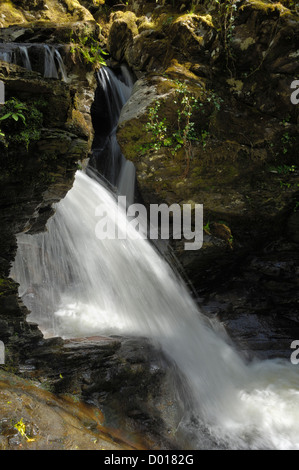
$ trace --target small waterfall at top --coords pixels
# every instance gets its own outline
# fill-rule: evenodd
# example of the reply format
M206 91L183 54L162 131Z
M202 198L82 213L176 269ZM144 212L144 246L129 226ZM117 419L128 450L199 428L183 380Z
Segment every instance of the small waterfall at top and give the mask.
M95 134L91 163L92 167L96 168L111 184L117 188L120 195L126 195L128 203L134 203L135 181L135 168L133 164L125 159L117 142L116 133L118 118L122 108L130 96L133 84L131 76L126 67L122 66L121 71L120 80L109 68L103 67L98 71L97 76L98 87L92 107L92 117Z
M44 78L54 78L59 79L59 71L63 81L67 81L67 76L65 68L63 62L62 58L59 52L54 46L44 45ZM57 65L56 63L57 60ZM57 66L58 63L58 68Z
M2 43L0 46L0 60L22 66L23 67L30 71L38 71L42 73L45 78L51 78L60 79L66 82L68 81L66 70L62 57L57 47L55 46L44 44L32 44ZM40 54L43 58L43 66L41 71L38 59L38 67L33 67L33 62L31 55L35 56Z
M120 210L116 202L116 194L108 189L106 185L78 170L72 190L56 207L56 214L48 221L47 232L37 235L20 234L18 238L18 251L11 275L20 285L20 294L31 312L29 320L37 321L45 333L67 337L101 334L118 334L147 336L162 349L183 377L188 393L185 397L186 407L192 417L192 426L187 414L183 426L196 432L192 448L263 449L299 449L299 371L289 362L281 360L269 360L246 363L201 313L188 292L184 284L149 242L141 237L128 223L124 211ZM102 102L107 112L98 127L107 126L109 133L116 125L117 117L109 115L110 110L114 113L121 103L120 95L126 89L108 69L101 69L99 85L105 95ZM127 232L127 238L99 240L96 235L98 219L96 215L98 207L105 208L108 220L117 220L118 233ZM107 143L103 136L95 142L99 157L104 160ZM93 120L97 126L96 116L102 117L96 103ZM114 183L118 179L117 172L112 173ZM111 88L114 80L116 87Z
M27 47L23 46L19 46L19 50L22 58L23 65L27 70L32 71L31 61L30 63L30 61Z

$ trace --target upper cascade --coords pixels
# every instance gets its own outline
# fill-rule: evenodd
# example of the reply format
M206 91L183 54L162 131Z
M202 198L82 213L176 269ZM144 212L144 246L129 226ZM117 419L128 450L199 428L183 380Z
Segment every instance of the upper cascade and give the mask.
M0 60L18 65L30 71L40 72L46 78L51 78L60 79L66 83L68 79L65 65L58 46L48 45L49 44L19 43L0 43Z
M135 180L135 168L133 164L125 159L118 144L116 136L116 131L120 113L122 108L131 96L133 85L133 80L130 72L125 65L121 65L118 72L112 70L108 67L102 67L97 71L96 76L98 85L95 94L95 98L91 109L91 113L95 135L90 166L100 172L113 186L117 187L120 194L127 196L128 202L134 202Z

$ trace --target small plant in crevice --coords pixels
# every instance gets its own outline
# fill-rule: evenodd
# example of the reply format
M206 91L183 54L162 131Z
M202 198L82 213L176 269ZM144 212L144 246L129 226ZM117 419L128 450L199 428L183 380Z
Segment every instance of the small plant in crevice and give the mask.
M207 129L199 129L196 123L195 112L204 114L205 112L203 103L200 98L203 98L208 104L212 103L215 110L219 110L221 105L221 99L212 91L207 93L202 92L202 96L198 97L188 89L187 85L177 80L174 81L175 91L175 96L173 102L176 107L176 111L174 119L170 122L165 116L161 118L161 102L157 100L154 103L148 110L148 121L145 126L145 130L151 134L151 142L141 150L152 149L156 151L165 148L174 157L178 151L183 150L186 162L186 166L183 177L186 177L189 172L190 162L193 157L193 146L195 142L199 143L204 151L211 135Z
M25 124L27 122L23 113L26 109L26 105L24 103L17 101L14 97L11 101L12 105L11 109L9 109L7 113L2 116L1 115L0 121L8 119L12 119L16 121L20 120L21 118Z
M84 33L80 34L76 39L73 35L72 31L70 37L71 47L70 51L73 56L75 60L78 59L83 63L95 66L107 66L104 56L110 55L102 49L98 41L93 38L90 34Z
M238 8L238 4L242 0L215 0L216 8L216 12L217 30L220 35L224 50L226 65L227 69L232 77L234 70L234 63L235 59L232 50L231 43L235 27L234 22L235 24L236 13Z
M297 168L296 165L289 165L284 164L276 166L271 166L270 168L270 172L279 174L284 175L285 175L296 172Z
M289 153L292 149L295 142L295 138L293 136L292 137L288 131L285 131L281 137L281 141L282 151L284 155Z
M28 152L30 142L39 140L43 121L43 114L42 109L47 104L40 100L25 103L13 97L6 102L0 109L0 120L1 124L0 137L0 141L7 148L18 145L25 145Z

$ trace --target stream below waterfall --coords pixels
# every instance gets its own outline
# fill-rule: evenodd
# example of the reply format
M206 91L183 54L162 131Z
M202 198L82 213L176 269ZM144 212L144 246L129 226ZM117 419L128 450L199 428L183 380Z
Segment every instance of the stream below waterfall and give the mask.
M20 285L19 294L31 312L29 319L38 323L45 336L61 336L65 338L97 335L124 335L146 337L159 347L176 367L185 387L185 409L189 409L192 420L192 432L198 433L193 445L197 448L205 448L205 436L209 436L219 448L236 449L299 449L299 377L297 369L287 360L276 359L246 363L221 333L201 312L182 281L154 247L128 224L125 212L120 211L117 202L117 194L129 194L129 200L133 200L132 188L135 178L132 166L128 167L124 158L119 152L115 138L117 115L129 95L129 84L117 79L109 69L103 68L99 78L102 91L105 95L110 118L110 133L93 148L97 158L117 153L116 163L106 176L118 190L113 190L103 180L92 177L92 172L77 171L73 186L64 199L55 206L55 214L48 222L46 232L36 235L19 234L18 239L18 250L11 275ZM99 239L96 235L97 207L105 207L107 218L117 222L118 233L126 232L128 237L121 239ZM187 429L191 423L186 416L184 424Z

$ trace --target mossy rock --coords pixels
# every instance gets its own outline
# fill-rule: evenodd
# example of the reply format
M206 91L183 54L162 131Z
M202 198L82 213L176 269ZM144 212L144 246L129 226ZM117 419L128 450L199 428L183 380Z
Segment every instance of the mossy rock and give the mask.
M85 22L94 21L92 14L77 0L49 0L46 2L43 0L27 0L23 1L15 0L6 0L0 4L0 13L4 15L0 21L1 26L4 27L11 25L20 24L38 20L49 21L56 23L63 23L81 21Z

